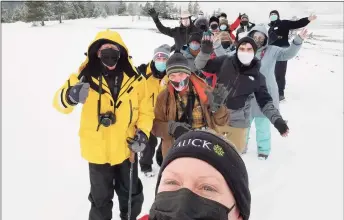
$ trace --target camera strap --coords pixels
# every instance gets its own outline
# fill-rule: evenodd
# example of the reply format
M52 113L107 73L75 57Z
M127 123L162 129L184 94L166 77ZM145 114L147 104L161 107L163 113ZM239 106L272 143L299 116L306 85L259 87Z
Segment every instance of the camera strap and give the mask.
M99 119L99 118L101 114L101 105L102 89L102 74L100 74L99 79L99 84L98 89L99 97L97 105L97 114L98 122L97 131L99 131L99 130L101 123Z

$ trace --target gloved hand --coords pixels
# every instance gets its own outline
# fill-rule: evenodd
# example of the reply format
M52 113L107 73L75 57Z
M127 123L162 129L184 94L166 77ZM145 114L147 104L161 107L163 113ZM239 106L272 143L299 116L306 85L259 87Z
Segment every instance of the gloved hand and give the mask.
M137 153L142 152L145 148L148 142L148 138L146 134L142 131L141 130L137 130L135 135L134 138L130 138L130 137L127 138L127 142L131 151Z
M274 125L277 130L278 130L281 135L281 136L286 137L288 135L289 131L289 129L287 125L286 121L282 120L284 119L279 118L275 121Z
M241 19L242 18L242 14L240 12L238 18Z
M223 105L226 99L229 94L229 92L226 87L222 84L217 84L212 92L211 92L208 90L205 91L206 94L208 98L208 102L210 107L210 111L214 113L215 112L219 109L221 105Z
M204 34L202 38L201 45L201 50L203 53L210 54L213 50L213 36L206 34L208 32L204 32Z
M186 133L191 130L191 126L189 124L181 122L171 121L172 120L168 121L168 131L169 135L170 135L176 139L182 135Z
M158 17L159 13L157 12L156 11L154 8L152 8L148 10L148 16L149 14L152 18L154 20L158 19Z
M67 96L69 102L75 105L79 103L80 103L84 104L88 96L90 87L90 84L88 83L83 82L83 78L81 78L80 82L79 82L75 85L69 89L68 94L67 92L68 98Z

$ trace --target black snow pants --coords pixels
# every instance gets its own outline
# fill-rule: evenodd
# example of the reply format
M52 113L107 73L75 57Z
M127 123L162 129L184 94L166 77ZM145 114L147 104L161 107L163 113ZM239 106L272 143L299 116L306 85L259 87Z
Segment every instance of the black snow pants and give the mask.
M158 139L151 133L148 142L147 146L141 154L140 156L140 160L139 162L141 167L141 171L151 170L150 169L152 168L154 153L155 155L155 149L158 143ZM160 144L161 146L161 143Z
M89 163L89 170L91 189L89 196L89 200L91 203L91 209L89 215L89 220L108 220L112 219L112 214L114 191L116 191L119 203L120 215L120 220L128 220L127 215L128 210L129 188L130 162L128 158L121 164L110 166L110 164L95 164ZM134 165L132 185L132 204L131 220L136 220L141 211L144 199L143 194L143 187L138 175L138 169L137 156L136 156ZM117 216L113 219L119 219Z
M286 79L287 63L289 61L277 61L275 67L275 73L276 81L278 85L279 93L280 96L284 96L284 92L286 83Z

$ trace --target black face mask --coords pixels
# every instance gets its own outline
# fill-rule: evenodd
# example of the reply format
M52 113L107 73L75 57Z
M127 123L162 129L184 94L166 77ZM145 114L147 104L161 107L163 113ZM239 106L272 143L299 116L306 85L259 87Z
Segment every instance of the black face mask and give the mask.
M216 30L218 28L218 24L213 24L210 26L212 30Z
M222 47L225 49L226 49L231 46L231 42L229 41L225 41L221 42Z
M234 206L230 209L219 203L205 198L197 195L185 187L181 189L176 191L166 192L162 192L157 195L153 204L150 211L150 220L228 220L228 214L234 207Z
M247 26L249 23L249 21L241 21L241 25L243 26Z
M120 52L111 48L109 48L101 50L100 55L100 59L104 65L109 66L107 67L112 67L116 65L120 57Z

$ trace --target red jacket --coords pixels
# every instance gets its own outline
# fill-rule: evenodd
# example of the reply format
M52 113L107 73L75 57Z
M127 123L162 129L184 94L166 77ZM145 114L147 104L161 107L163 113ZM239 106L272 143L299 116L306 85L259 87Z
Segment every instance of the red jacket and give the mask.
M149 215L144 215L146 216L141 217L139 220L149 220Z
M238 17L234 22L234 23L230 25L229 30L230 35L233 41L235 41L236 37L232 32L238 28L240 24L241 19Z

